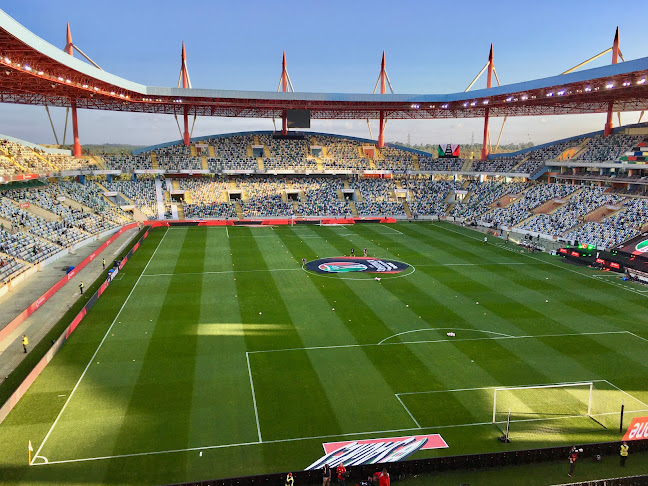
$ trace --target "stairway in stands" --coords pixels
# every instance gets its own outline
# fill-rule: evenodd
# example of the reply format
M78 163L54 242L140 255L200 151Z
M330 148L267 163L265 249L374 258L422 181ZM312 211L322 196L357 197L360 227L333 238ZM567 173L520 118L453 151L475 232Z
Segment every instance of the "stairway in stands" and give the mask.
M351 210L352 215L357 218L358 216L358 214L355 202L353 201L349 201L349 206Z
M151 152L150 155L152 168L155 170L159 169L159 166L157 160L157 155L155 152Z
M160 179L156 179L155 181L156 203L156 207L158 215L158 219L163 220L165 213L165 201L164 192L162 187L162 183Z
M237 217L240 221L244 217L242 208L240 202L235 202L235 206Z
M403 204L402 202L403 209L406 214L408 218L412 218L412 214L411 209L408 202L407 201L403 201Z

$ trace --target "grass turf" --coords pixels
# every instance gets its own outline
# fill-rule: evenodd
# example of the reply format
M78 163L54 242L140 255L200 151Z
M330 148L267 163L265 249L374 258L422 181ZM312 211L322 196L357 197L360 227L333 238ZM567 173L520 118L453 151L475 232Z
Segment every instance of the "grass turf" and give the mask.
M620 439L611 414L596 418L607 428L586 417L566 418L566 414L583 415L582 391L539 391L504 403L517 403L517 418L543 419L513 423L511 444L497 444L498 429L492 423L492 387L591 381L597 383L596 411L611 413L624 397L628 411L647 408L645 307L646 295L641 287L611 285L592 270L568 265L557 257L522 254L499 243L484 245L481 235L445 223L257 228L177 228L155 230L104 295L0 428L0 473L6 483L155 484L302 469L322 455L322 442L440 432L450 447L417 453L414 458ZM348 254L350 248L413 265L415 273L379 280L321 276L301 270L301 260ZM51 463L27 468L27 440ZM560 408L545 410L559 396Z

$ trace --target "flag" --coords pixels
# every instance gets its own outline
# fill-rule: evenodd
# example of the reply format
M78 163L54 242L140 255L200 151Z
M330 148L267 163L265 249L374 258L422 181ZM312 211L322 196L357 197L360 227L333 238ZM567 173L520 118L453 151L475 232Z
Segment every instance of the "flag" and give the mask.
M33 452L33 448L31 442L32 441L29 441L28 448L29 452Z

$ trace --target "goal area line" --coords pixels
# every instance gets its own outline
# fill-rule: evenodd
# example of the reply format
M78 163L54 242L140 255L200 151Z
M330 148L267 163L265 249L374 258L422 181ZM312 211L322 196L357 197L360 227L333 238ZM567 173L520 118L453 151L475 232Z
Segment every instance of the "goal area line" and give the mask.
M558 382L552 383L505 386L478 387L410 392L395 393L398 401L418 427L419 423L402 399L402 396L461 392L472 391L493 390L494 394L493 399L495 408L495 392L500 391L509 391L554 388L563 388L583 386L590 386L590 390L598 383L605 383L613 390L630 398L643 408L625 409L625 413L633 413L648 412L648 404L605 379L592 380L573 382ZM587 413L577 414L564 413L549 417L521 418L511 419L509 423L539 422L583 418L591 419L600 424L596 417L602 417L619 414L619 411L590 413L592 409L588 409ZM421 429L437 429L476 426L506 424L508 420L496 420L496 412L493 408L493 420L486 422L477 422L447 425L441 425L421 427ZM544 415L539 413L529 413L529 415Z

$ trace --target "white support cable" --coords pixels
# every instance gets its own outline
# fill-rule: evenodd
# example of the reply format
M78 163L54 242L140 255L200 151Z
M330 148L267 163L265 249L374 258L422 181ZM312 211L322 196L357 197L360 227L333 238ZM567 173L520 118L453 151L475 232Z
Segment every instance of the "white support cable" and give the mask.
M468 86L465 90L464 92L468 92L475 83L480 77L487 68L489 64L490 61L485 64L485 65L478 74Z
M49 108L46 104L45 107L50 123L55 139L57 145L60 146L57 134L53 123L49 109Z
M493 73L497 82L498 86L501 86L501 84L498 76L494 64L493 66Z
M177 114L174 113L174 116L179 130L180 138L183 139L183 133L181 128L179 122Z
M499 134L497 140L496 144L495 151L498 149L503 131L508 116L506 115L503 120L502 126L501 126Z
M63 147L65 144L67 128L68 119L69 111L69 107L66 107L66 113L65 120L63 138L62 143Z
M189 73L186 59L185 58L184 65L184 71L186 75L188 88L192 90L192 86Z
M288 72L286 70L286 75L288 82L290 90L290 91L294 93L294 88L292 84L291 79Z
M394 94L394 91L392 87L390 79L386 71L385 72L385 76L387 80L387 82L391 92L391 94Z
M72 44L72 47L80 54L89 62L95 67L99 69L100 70L104 70L88 56L77 46L74 44Z
M367 121L368 129L369 129L370 139L374 140L373 139L373 136L371 126L369 120L370 119L365 120Z
M195 124L197 118L197 114L195 112L194 115L192 126L190 132L190 139L192 136Z

